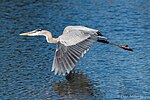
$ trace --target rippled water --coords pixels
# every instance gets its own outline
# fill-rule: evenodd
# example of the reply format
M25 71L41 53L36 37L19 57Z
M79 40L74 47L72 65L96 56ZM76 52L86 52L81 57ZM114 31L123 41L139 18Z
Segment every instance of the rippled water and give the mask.
M0 0L0 71L0 100L66 100L114 100L118 99L119 100L150 100L150 5L150 0ZM46 29L51 31L55 37L59 36L63 31L64 27L69 25L82 25L101 30L102 33L111 41L120 44L129 44L129 46L134 48L134 52L127 52L119 48L100 43L95 43L85 57L80 60L76 67L71 80L66 80L64 76L55 76L53 72L50 71L55 50L55 45L46 43L45 37L22 37L18 35L19 33L30 31L37 28Z

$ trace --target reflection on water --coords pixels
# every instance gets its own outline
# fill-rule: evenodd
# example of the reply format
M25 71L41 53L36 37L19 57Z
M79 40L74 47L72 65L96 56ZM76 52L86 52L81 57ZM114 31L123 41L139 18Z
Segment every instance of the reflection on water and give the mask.
M59 82L53 82L52 85L55 92L56 93L60 96L64 98L65 99L73 99L77 100L75 99L80 100L82 98L89 100L89 99L93 99L95 98L94 95L95 91L93 86L92 85L91 81L84 73L80 72L74 72L72 73L68 76L69 78L70 79L66 80ZM99 97L99 99L102 99L103 98L103 94L100 94Z

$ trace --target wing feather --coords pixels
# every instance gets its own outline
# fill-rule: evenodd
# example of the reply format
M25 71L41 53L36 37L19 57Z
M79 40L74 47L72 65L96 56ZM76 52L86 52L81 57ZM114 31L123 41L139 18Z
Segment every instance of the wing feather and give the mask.
M77 27L71 26L69 26L65 28L63 34L60 36L59 37L60 40L59 41L57 44L56 50L54 58L52 67L52 71L55 71L55 74L62 74L69 73L74 67L77 62L80 58L81 57L88 51L90 47L97 39L96 32L99 30L96 30L81 26L75 26Z
M89 38L90 36L90 34L85 33L82 31L77 30L74 30L70 31L66 34L61 34L63 35L59 36L60 40L60 42L66 46L76 45L76 44L85 40Z
M52 69L52 71L55 71L55 75L56 74L60 75L61 74L65 75L65 73L69 73L75 66L75 65L80 58L87 52L91 45L96 41L93 40L87 39L75 45L70 46L66 46L63 44L59 42L57 45L57 46L54 59Z
M68 53L67 52L65 58L68 58L65 60L67 60L69 65L67 67L68 71L67 69L67 73L71 72L69 71L73 69L72 66L74 66L73 62L70 57Z

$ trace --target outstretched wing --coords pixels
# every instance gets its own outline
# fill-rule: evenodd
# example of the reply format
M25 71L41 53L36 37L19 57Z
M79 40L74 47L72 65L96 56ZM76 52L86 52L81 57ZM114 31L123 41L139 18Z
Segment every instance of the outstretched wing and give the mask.
M52 67L52 71L55 71L55 74L60 74L58 75L62 74L64 75L65 73L69 73L74 67L77 62L80 58L81 57L84 55L93 43L94 42L96 41L94 40L93 40L89 38L88 39L84 39L86 40L80 42L80 43L75 44L77 45L66 46L63 44L59 42L57 45L55 54L53 63Z
M52 71L55 71L55 74L62 74L69 73L74 67L77 62L80 58L81 57L85 54L90 47L97 39L97 30L92 29L81 26L69 26L65 28L63 34L58 38L60 39L57 45L56 50L52 67Z

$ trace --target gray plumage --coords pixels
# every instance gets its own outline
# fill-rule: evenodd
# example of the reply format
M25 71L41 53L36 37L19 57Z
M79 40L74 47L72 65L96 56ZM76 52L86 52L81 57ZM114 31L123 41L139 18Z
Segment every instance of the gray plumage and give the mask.
M57 44L56 50L52 67L52 71L55 71L55 74L60 74L58 75L68 73L72 70L79 59L86 53L93 43L97 41L97 39L107 39L101 36L98 36L97 32L99 31L97 30L96 30L81 26L69 26L65 28L63 33L60 37L59 35L60 40Z
M52 71L56 72L54 73L59 75L63 74L63 75L70 72L75 66L77 62L89 49L93 43L97 41L112 45L129 51L133 51L132 49L127 46L129 45L121 46L120 46L116 44L106 41L108 40L97 30L93 29L82 26L67 26L64 30L62 35L57 38L53 38L51 32L50 32L46 30L36 29L38 30L33 30L33 31L20 34L20 35L25 36L45 36L48 43L56 43L56 50L52 66Z

